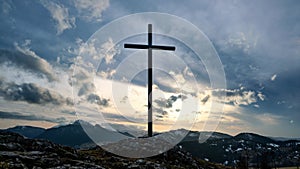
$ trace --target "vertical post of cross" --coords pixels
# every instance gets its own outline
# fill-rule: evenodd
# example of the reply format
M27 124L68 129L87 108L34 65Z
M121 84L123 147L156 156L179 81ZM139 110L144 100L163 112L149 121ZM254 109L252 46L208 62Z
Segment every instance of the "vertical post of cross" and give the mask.
M153 78L152 61L152 24L148 24L148 47L149 45L148 52L148 136L151 137L152 137L153 133L152 116L152 92Z
M148 24L148 43L147 45L143 44L124 44L124 48L139 49L148 49L148 137L152 137L153 133L153 123L152 110L153 112L152 105L152 95L153 77L153 65L152 54L152 50L160 50L175 51L175 46L171 46L153 45L152 42L152 24Z

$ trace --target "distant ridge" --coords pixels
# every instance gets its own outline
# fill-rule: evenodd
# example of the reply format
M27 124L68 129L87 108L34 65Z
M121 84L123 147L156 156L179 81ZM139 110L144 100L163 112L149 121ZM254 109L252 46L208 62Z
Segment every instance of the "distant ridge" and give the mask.
M255 142L264 144L269 143L271 143L276 142L276 141L268 137L253 133L241 133L239 134L235 136L234 135L234 139L239 140L256 141Z
M300 138L296 138L282 137L275 137L269 136L269 138L270 138L277 141L286 141L293 140L300 141Z
M43 133L46 129L38 127L28 126L17 126L10 128L6 129L6 131L8 131L12 132L17 133L24 136L28 138L34 138Z
M95 146L94 141L86 134L85 130L89 130L90 132L95 133L101 142L99 143L107 143L127 138L118 132L110 131L104 128L99 125L95 125L95 126L85 121L80 121L78 120L74 122L74 123L63 126L61 126L54 128L47 129L47 130L36 137L37 138L46 139L51 141L55 143L69 146L77 148L80 148L82 144L83 145L88 145ZM129 135L128 133L127 136Z

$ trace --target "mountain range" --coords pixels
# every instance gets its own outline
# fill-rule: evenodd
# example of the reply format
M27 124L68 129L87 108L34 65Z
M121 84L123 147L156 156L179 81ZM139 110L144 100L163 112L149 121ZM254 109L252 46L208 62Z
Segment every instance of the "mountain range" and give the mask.
M262 163L273 167L284 166L295 166L300 164L300 141L296 139L288 140L290 139L276 139L252 133L241 133L235 136L217 132L210 132L186 131L185 129L181 129L167 132L171 135L175 135L179 132L186 132L188 133L181 141L178 145L184 151L188 152L193 156L208 161L221 164L225 166L236 166L242 163L246 166L251 166L253 167L263 165ZM17 133L29 138L48 140L57 144L68 146L78 149L86 149L95 148L96 144L92 140L85 132L81 125L84 125L84 129L89 128L98 133L102 143L109 143L114 140L118 140L122 142L125 138L130 138L134 139L134 137L127 133L115 131L110 131L98 125L94 126L86 122L81 124L80 121L76 121L72 124L46 129L29 126L18 126L3 130L6 131ZM201 141L201 137L209 137L205 142ZM157 133L158 137L161 133Z

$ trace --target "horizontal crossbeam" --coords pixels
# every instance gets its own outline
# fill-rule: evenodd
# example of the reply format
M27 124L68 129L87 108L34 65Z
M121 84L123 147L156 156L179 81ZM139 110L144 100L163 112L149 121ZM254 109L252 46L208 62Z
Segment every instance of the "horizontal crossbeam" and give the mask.
M168 46L152 45L153 46L138 44L124 44L124 48L140 49L147 49L162 50L166 50L175 51L175 47L173 46Z

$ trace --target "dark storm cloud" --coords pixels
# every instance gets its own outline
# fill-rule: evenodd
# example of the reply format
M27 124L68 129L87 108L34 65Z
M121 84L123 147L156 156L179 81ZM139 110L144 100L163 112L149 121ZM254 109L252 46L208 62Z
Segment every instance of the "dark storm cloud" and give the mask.
M0 96L2 96L5 100L14 101L24 101L33 104L47 104L62 105L66 104L71 106L72 102L70 98L65 98L59 94L53 91L40 87L35 84L31 83L25 83L18 85L19 84L9 83L5 83L1 82L0 85Z
M155 112L155 118L156 116L157 120L163 120L163 118L167 117L169 113L166 109L172 108L174 103L179 99L184 100L187 98L185 95L181 95L181 94L179 95L171 95L168 99L164 99L162 98L154 100L154 104L155 103L157 104L152 107L154 114ZM174 110L178 112L181 110L179 109Z
M6 112L0 111L0 118L3 119L14 119L21 120L38 121L44 121L56 123L64 123L68 121L63 117L55 118L49 118L42 116L38 116L30 114L31 115L27 115L16 112Z
M154 100L154 101L157 105L158 107L167 108L171 108L173 107L173 103L177 101L177 99L182 99L182 100L186 99L186 96L182 95L178 95L178 96L173 95L171 96L167 99L164 99L162 98Z
M98 105L107 107L109 105L109 101L111 100L103 98L101 99L98 95L94 94L90 94L87 98L87 100L88 102L98 104Z
M204 104L209 100L210 96L211 95L209 95L205 96L205 97L201 99L201 102Z
M92 93L95 89L95 87L93 83L86 83L82 84L82 85L78 92L78 96L87 95L85 94Z
M33 52L26 49L20 49L15 51L5 50L0 49L0 64L4 64L5 63L9 66L13 66L15 67L24 69L29 71L34 74L40 75L45 75L48 80L51 81L56 80L56 78L53 73L51 65L45 60L39 57Z
M168 112L162 108L157 108L153 107L153 111L154 113L156 118L160 120L163 120L163 118L168 116Z

